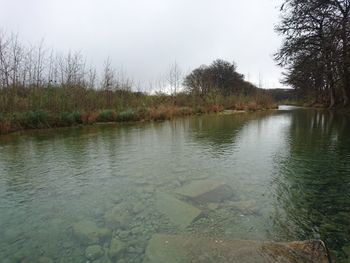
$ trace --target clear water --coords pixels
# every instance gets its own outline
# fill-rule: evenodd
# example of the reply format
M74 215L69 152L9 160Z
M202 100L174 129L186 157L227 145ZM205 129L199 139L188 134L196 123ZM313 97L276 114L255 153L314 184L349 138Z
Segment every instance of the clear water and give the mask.
M110 233L98 242L105 254L98 262L142 262L149 239L156 233L184 233L231 239L266 240L287 241L320 238L326 242L336 257L347 262L350 245L350 119L344 115L325 112L284 107L279 111L229 115L197 116L160 123L151 123L127 125L98 125L89 127L27 132L0 137L0 262L37 262L45 257L55 262L93 262L86 257L85 251L87 244L78 239L73 225L89 220L99 228L107 228ZM223 182L232 187L233 197L216 204L203 204L198 206L205 214L186 228L178 228L156 207L156 193L161 191L170 193L192 182L207 179ZM113 227L106 225L106 216L117 204L125 208L119 212L127 219L123 226ZM111 236L121 241L126 248L117 257L109 261L107 253Z

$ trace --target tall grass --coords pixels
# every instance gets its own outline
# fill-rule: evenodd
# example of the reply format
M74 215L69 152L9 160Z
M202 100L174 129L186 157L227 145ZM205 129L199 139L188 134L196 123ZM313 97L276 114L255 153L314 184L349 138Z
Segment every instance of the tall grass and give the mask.
M8 132L17 130L69 126L102 122L127 122L145 120L151 120L160 121L169 119L179 116L208 113L216 113L225 109L240 110L260 110L276 107L269 94L261 93L251 97L240 95L226 97L216 94L210 94L203 96L195 96L191 94L180 93L175 96L164 94L151 95L138 92L124 91L119 90L115 91L88 89L79 86L41 87L35 87L25 88L18 86L15 87L0 89L0 133Z

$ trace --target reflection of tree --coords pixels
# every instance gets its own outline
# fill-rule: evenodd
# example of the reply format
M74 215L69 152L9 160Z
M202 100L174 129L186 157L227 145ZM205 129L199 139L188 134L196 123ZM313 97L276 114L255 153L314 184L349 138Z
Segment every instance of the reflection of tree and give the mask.
M266 116L267 113L261 112L256 112L258 113L240 114L227 115L219 116L213 115L203 116L199 118L193 118L190 123L190 128L193 132L193 135L197 141L210 147L216 152L223 151L233 144L238 133L248 121L252 120Z
M276 214L274 218L278 233L282 236L297 239L321 238L333 249L339 249L350 241L350 193L349 189L350 181L350 142L348 134L350 127L350 119L340 115L314 111L296 111L292 116L289 139L290 151L287 157L277 161L279 166L279 171L275 179L276 195Z

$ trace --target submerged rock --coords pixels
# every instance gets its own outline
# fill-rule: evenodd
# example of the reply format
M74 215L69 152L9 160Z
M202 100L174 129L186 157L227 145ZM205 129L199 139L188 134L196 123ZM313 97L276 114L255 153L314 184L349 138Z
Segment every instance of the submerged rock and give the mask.
M44 256L43 256L38 259L38 263L54 263L54 262L51 258Z
M127 227L130 221L131 217L130 213L127 207L127 206L119 204L114 207L106 212L104 217L107 226L114 229L117 228L123 228Z
M232 201L227 204L227 208L231 209L229 210L234 210L239 212L243 214L257 214L259 211L259 209L255 200L245 200L243 201Z
M328 263L328 252L323 242L318 240L310 241L285 243L265 242L241 240L222 240L180 235L167 235L157 234L152 237L147 248L144 263L185 263L189 262L196 263L203 262L228 263L317 263Z
M101 246L97 245L93 245L88 247L87 247L85 251L85 255L87 259L94 260L100 258L104 254L102 249Z
M231 187L221 182L214 181L210 180L198 180L200 181L195 181L180 188L176 192L176 193L187 197L197 202L207 203L210 202L220 202L231 197L233 194Z
M169 194L163 193L157 193L157 199L156 204L159 211L167 216L171 222L181 228L185 228L191 224L201 213L201 210L185 202L181 201Z
M108 255L110 259L114 260L118 258L119 256L123 254L126 249L126 247L125 243L115 238L114 237L111 241L110 246L108 251Z
M91 262L94 263L112 263L112 262L107 256L103 256L105 257L102 257Z
M208 209L213 210L215 210L219 208L219 204L215 203L208 203L207 205Z
M109 230L105 228L99 228L95 223L91 221L84 220L73 224L73 233L76 238L82 243L87 245L94 244L95 244L99 242L99 240L108 238L111 234Z

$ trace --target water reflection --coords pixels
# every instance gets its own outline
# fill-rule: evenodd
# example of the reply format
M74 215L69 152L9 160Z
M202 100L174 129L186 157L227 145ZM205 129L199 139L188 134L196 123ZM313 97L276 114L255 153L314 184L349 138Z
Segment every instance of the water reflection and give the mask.
M350 194L349 190L350 180L350 142L349 138L350 122L348 117L328 112L305 110L303 111L295 111L292 115L289 131L288 145L289 153L280 158L275 176L276 194L277 203L275 205L276 213L274 219L280 233L291 239L298 239L321 238L329 245L331 249L337 250L338 257L345 257L342 250L350 241L350 227L348 223L350 219Z

